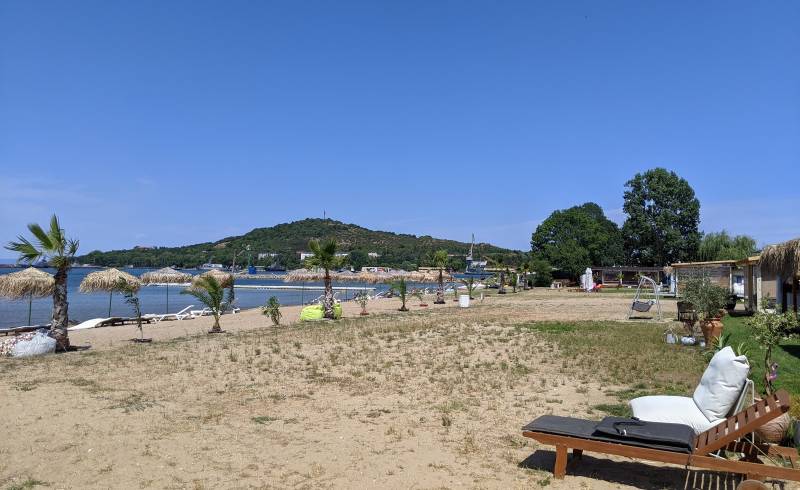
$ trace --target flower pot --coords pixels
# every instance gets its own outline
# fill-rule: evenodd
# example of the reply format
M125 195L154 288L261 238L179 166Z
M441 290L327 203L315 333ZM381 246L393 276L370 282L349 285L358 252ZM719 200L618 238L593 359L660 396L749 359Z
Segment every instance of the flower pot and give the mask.
M705 339L706 345L711 345L713 339L721 336L723 331L723 322L719 319L714 319L701 322L701 330Z
M788 430L791 423L791 418L788 413L785 413L780 416L766 423L755 431L756 436L762 441L773 443L780 443L784 438Z
M796 448L800 448L800 420L793 420L794 428L794 435L793 439L794 447Z

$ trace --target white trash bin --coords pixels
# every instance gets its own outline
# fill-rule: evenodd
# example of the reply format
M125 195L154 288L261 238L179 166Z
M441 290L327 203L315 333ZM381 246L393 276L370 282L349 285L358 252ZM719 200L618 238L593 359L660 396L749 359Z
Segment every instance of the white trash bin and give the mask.
M468 308L470 304L470 299L469 295L459 295L459 307L464 308Z

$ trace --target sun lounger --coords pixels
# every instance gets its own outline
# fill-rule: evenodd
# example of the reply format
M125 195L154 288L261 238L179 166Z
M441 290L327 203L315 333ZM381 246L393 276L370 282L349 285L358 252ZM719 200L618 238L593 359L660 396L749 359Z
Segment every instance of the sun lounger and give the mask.
M623 419L607 418L601 423L568 417L542 416L522 428L523 435L544 444L556 446L554 478L565 478L567 462L567 450L572 449L574 458L579 458L586 451L680 465L688 467L742 474L750 478L761 478L766 477L787 480L800 481L800 470L764 464L757 460L759 449L743 437L789 410L789 394L783 390L779 390L698 435L687 425L662 423ZM717 455L722 450L745 454L744 460L728 460ZM609 430L609 425L617 431Z
M111 317L107 318L98 318L90 319L73 326L67 328L68 331L72 331L83 330L87 329L96 328L113 324L113 322L120 319L119 317Z
M40 329L50 329L50 324L42 325L22 326L14 327L0 328L0 334L4 334L5 336L12 335L18 335L22 333L34 332Z
M213 311L211 308L206 307L201 310L190 310L189 314L195 317L204 316L208 316L212 315Z
M153 320L157 322L168 320L182 320L186 319L193 318L193 315L189 312L195 305L190 305L176 313L164 314L148 314L141 317L144 319Z

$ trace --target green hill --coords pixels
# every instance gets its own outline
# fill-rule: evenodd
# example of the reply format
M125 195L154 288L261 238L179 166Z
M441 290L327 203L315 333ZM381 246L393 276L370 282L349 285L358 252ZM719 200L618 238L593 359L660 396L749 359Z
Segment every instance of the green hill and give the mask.
M434 250L445 249L448 253L462 256L452 258L452 266L457 270L464 267L463 255L469 252L469 243L430 237L370 230L353 224L348 224L328 219L305 219L300 221L263 228L257 228L244 235L225 238L217 241L177 247L138 248L105 252L94 251L77 259L81 262L104 266L123 266L131 264L137 267L161 267L166 266L195 267L207 262L231 265L234 254L249 246L253 264L291 269L301 266L298 252L307 251L309 239L336 238L342 251L350 253L349 263L357 268L366 265L397 267L408 269L429 265ZM523 253L486 244L476 244L476 255L495 258L502 256L506 264L514 264L520 260ZM248 253L244 252L237 257L237 264L247 264ZM377 253L379 257L368 257L369 253ZM268 256L264 255L259 259L259 254L278 254Z

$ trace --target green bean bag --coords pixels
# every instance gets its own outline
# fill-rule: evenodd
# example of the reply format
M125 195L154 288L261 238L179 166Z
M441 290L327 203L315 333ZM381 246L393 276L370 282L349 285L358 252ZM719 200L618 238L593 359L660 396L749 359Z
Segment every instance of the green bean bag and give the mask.
M302 321L310 321L319 320L323 319L324 315L324 310L322 306L318 304L316 305L310 305L305 307L301 310L300 319ZM342 316L342 309L341 304L337 303L334 306L334 317L339 320Z

